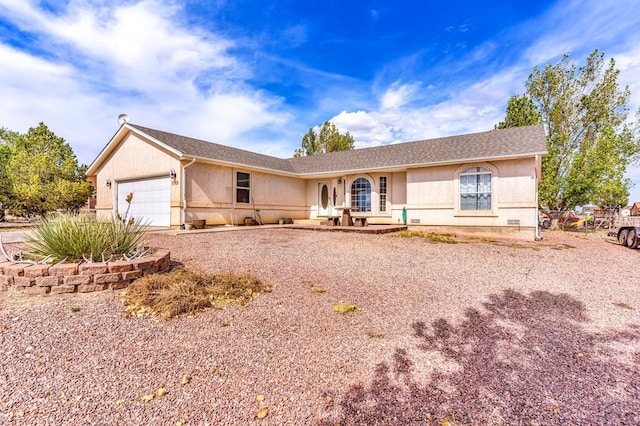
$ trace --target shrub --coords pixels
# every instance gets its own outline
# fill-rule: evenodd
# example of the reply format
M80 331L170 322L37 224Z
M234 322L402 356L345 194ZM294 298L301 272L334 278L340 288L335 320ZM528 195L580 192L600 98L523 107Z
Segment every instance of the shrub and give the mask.
M270 286L249 274L238 275L229 273L214 274L209 272L188 270L180 268L166 274L155 274L136 280L125 292L123 302L127 311L135 315L154 314L165 319L169 319L179 315L188 315L207 308L219 308L229 303L234 303L244 306L260 293L272 291Z
M36 258L47 258L53 262L67 261L81 262L84 258L99 261L130 256L137 252L142 244L147 226L141 219L113 220L101 220L76 214L56 214L45 217L37 222L26 244Z

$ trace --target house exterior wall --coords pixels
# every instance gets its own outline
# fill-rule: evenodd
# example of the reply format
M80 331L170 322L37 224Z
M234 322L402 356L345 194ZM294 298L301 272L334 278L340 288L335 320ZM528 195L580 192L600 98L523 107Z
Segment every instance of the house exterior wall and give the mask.
M386 172L368 172L318 178L288 175L284 172L271 172L198 160L193 163L190 158L180 160L175 153L140 137L135 132L127 132L120 140L114 139L94 175L97 198L96 212L98 217L110 217L117 206L118 184L135 180L169 176L169 170L176 170L177 177L171 186L170 209L170 223L173 228L197 219L205 219L208 225L243 224L246 217L255 217L257 209L263 223L277 223L280 218L311 219L340 215L340 207L352 207L356 204L352 197L352 185L359 178L369 181L371 212L354 212L359 216L366 216L370 224L403 224L436 228L440 230L484 230L489 233L503 231L519 234L528 239L535 235L537 228L537 184L541 163L540 156L516 159L411 168ZM484 210L462 210L460 199L460 175L469 167L481 167L491 173L491 207ZM243 202L237 199L237 177L240 172L250 175L250 197ZM325 183L329 189L329 207L323 209L319 190ZM381 181L382 176L386 178L386 201L381 208Z
M117 198L118 183L145 178L167 177L172 169L177 172L181 169L179 160L170 154L148 143L133 133L128 133L121 142L96 172L96 189L97 195L96 214L97 218L110 218L117 207ZM171 226L180 224L180 185L172 185L171 192ZM107 187L107 181L111 181L111 187Z
M376 224L385 224L400 223L402 210L406 201L406 172L372 172L370 173L360 173L324 179L317 179L309 180L306 199L309 206L309 219L315 219L330 216L339 216L341 212L340 207L353 207L355 204L352 199L351 189L354 182L359 178L365 178L371 186L371 212L352 212L358 216L366 216L369 223ZM320 207L319 185L324 182L329 183L331 206L325 215ZM381 210L380 177L387 177L387 187L385 209ZM335 203L333 197L334 189L336 192Z
M407 216L409 225L420 225L460 228L462 227L532 233L537 228L537 194L536 163L535 158L520 159L411 169L407 173ZM483 167L491 172L492 197L490 210L465 211L460 208L460 174L470 167Z
M246 217L256 217L254 208L258 210L263 223L277 223L280 218L308 219L308 209L305 202L307 183L299 178L283 176L242 168L203 163L196 163L186 168L186 222L196 219L205 219L208 225L237 224L243 224ZM236 180L237 172L250 173L250 199L248 203L244 203L236 201Z

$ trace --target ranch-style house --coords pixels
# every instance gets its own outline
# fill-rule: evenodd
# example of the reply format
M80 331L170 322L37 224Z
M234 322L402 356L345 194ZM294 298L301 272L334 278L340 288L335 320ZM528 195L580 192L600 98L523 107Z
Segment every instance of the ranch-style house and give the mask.
M207 226L243 224L246 217L254 217L257 209L264 223L277 223L283 218L291 218L295 221L311 221L339 215L339 209L347 207L366 217L368 224L402 224L436 231L503 233L522 239L534 239L538 234L538 184L541 172L541 158L547 152L543 125L504 129L295 158L283 159L166 132L124 122L90 166L86 174L96 188L96 211L99 218L126 211L126 194L133 193L129 215L144 216L153 226L179 228L197 219L204 219Z

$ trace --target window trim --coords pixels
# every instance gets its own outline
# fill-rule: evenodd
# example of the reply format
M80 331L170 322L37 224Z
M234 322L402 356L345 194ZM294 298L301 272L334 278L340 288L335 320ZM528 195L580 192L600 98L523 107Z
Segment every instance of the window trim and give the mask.
M488 163L470 163L468 164L464 164L456 169L454 177L454 207L455 205L454 217L498 217L497 209L498 191L498 179L499 181L498 169L494 166ZM487 210L462 210L461 205L460 176L472 174L464 172L470 168L474 168L478 167L486 169L491 175L491 209Z
M240 170L236 170L234 177L235 183L235 187L234 196L236 204L251 204L251 186L252 176L250 172ZM238 181L238 174L241 173L248 175L248 186L239 186ZM247 202L238 200L238 190L248 190L248 198Z
M387 175L382 175L378 177L378 213L387 213L388 211L387 207L388 199L388 184L389 180ZM384 192L382 182L384 178Z
M360 214L366 214L370 215L374 214L373 205L374 207L373 196L374 192L375 184L369 176L359 175L350 180L349 187L349 200L351 208L356 207L354 202L353 193L353 186L356 181L360 179L363 179L367 181L369 186L369 203L370 207L369 211L363 211L358 208L358 210L355 210L355 213Z

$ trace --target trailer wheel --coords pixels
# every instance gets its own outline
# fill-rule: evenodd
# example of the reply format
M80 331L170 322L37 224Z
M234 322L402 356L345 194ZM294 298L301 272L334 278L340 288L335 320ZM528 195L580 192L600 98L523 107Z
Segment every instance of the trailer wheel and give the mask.
M626 229L622 229L618 235L618 241L620 245L625 246L626 246L627 240L628 230Z
M639 240L635 230L631 229L628 233L626 241L627 248L628 247L633 249L638 247Z

